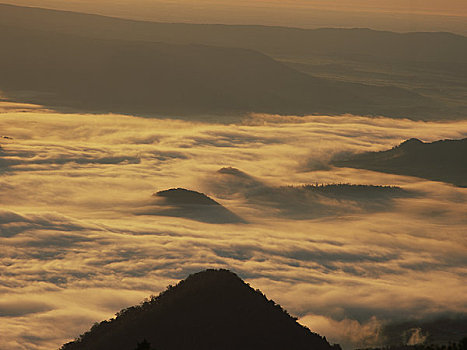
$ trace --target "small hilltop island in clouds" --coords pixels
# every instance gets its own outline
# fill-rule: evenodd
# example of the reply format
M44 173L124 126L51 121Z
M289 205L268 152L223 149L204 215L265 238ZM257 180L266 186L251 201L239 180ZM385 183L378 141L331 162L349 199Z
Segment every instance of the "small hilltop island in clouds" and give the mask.
M120 350L248 349L381 350L467 350L467 214L467 3L462 0L429 0L416 2L373 0L194 1L130 0L114 1L0 0L0 293L0 350Z
M183 217L209 223L238 223L245 222L241 218L214 200L202 193L196 191L178 188L161 191L154 194L155 198L163 200L158 202L158 206L146 211L140 213L147 215L158 215L178 217Z

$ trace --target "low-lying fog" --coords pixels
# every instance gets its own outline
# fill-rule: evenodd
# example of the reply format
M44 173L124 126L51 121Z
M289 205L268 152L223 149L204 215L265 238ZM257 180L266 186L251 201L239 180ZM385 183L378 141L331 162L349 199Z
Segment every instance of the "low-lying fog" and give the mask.
M53 349L77 336L98 321L112 317L120 309L137 303L194 272L208 268L221 267L230 269L280 304L313 330L349 348L375 345L382 342L381 327L386 323L408 318L426 318L467 311L466 259L467 189L420 179L345 168L333 168L327 164L334 154L388 149L413 136L426 141L467 137L467 122L439 123L350 116L334 117L323 116L291 117L254 115L235 125L193 123L176 120L151 119L114 115L71 115L57 114L27 106L27 111L17 111L22 106L8 105L0 116L0 348L5 349ZM223 205L238 221L207 220L175 210L176 217L163 216L154 192L179 187L199 191ZM404 195L375 194L372 198L310 194L298 185L343 183L400 186Z

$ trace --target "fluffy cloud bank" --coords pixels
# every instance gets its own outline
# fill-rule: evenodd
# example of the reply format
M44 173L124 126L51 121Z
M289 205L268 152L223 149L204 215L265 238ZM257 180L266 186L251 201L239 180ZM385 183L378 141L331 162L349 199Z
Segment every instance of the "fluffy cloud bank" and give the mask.
M26 113L9 111L0 115L0 173L0 275L0 349L45 349L56 348L100 320L110 317L121 308L134 304L193 272L212 267L230 268L297 316L314 330L350 347L372 345L382 341L380 334L385 323L407 318L433 317L439 314L467 312L467 289L463 281L467 272L465 228L467 223L467 190L420 179L345 168L335 169L327 164L331 156L337 153L387 149L408 138L417 137L425 141L467 137L467 122L434 123L349 116L336 117L316 116L308 117L252 116L242 124L227 125L109 115L65 115L39 111ZM155 206L153 192L180 187L202 191L244 220L238 223L211 223L188 216L138 215L145 208ZM398 186L412 195L376 197L377 210L351 198L310 196L301 192L297 186L315 183L347 183Z

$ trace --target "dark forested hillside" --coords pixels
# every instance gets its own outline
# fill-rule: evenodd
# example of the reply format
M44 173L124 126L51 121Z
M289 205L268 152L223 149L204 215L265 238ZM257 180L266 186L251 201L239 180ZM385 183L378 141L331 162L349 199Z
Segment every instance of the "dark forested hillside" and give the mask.
M268 299L258 290L253 289L235 274L226 270L208 270L190 276L175 286L169 286L166 291L137 306L120 311L115 319L98 323L76 341L63 345L62 350L84 349L89 350L97 349L128 350L136 349L139 343L139 349L154 349L161 350L200 349L207 350L292 349L323 350L340 349L340 346L332 346L322 337L297 323L296 319L292 317L278 305Z
M425 143L417 139L410 139L389 150L380 152L371 152L359 154L334 161L334 165L345 167L359 168L389 173L419 177L431 180L451 183L457 186L467 187L467 139L457 140L443 140L430 143Z

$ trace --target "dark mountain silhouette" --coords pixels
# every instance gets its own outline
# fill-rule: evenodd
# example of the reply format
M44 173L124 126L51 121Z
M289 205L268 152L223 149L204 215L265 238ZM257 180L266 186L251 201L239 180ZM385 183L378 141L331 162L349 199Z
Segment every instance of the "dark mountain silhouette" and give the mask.
M443 140L430 143L425 143L417 139L410 139L389 150L380 152L370 152L359 154L343 159L334 160L333 164L337 166L357 168L389 173L419 177L431 180L447 182L462 187L467 187L467 139L457 140Z
M116 318L96 324L90 331L82 335L75 341L64 345L61 350L97 350L110 349L114 350L147 349L149 343L153 349L164 350L178 349L205 350L293 349L323 350L340 349L340 346L331 346L324 338L304 327L279 306L267 298L258 290L253 289L235 274L227 270L208 270L190 276L174 287L170 286L166 291L137 306L131 307L119 312Z
M348 113L374 115L428 117L438 111L443 104L409 90L392 86L376 86L318 78L298 71L244 45L245 48L237 48L222 39L217 44L232 47L226 48L203 45L207 40L194 41L188 38L182 44L169 38L150 38L143 40L125 34L118 38L119 26L109 26L108 21L119 25L121 20L51 11L51 21L45 24L49 11L3 6L0 18L0 41L3 45L0 60L0 89L8 98L72 111L109 112L149 115L177 115L181 116L236 115L252 112L291 114L305 114L316 113L337 114ZM5 8L9 12L23 9L27 14L19 20L19 13L10 17L4 15ZM123 21L124 29L129 22L138 28L139 22ZM188 29L182 32L189 36L192 29ZM164 39L170 43L155 42ZM86 26L87 20L95 25Z
M156 215L165 216L182 217L202 222L222 224L229 223L244 223L244 220L214 200L202 193L181 188L176 188L157 192L153 195L156 201L152 207L142 209L136 214L143 215Z

